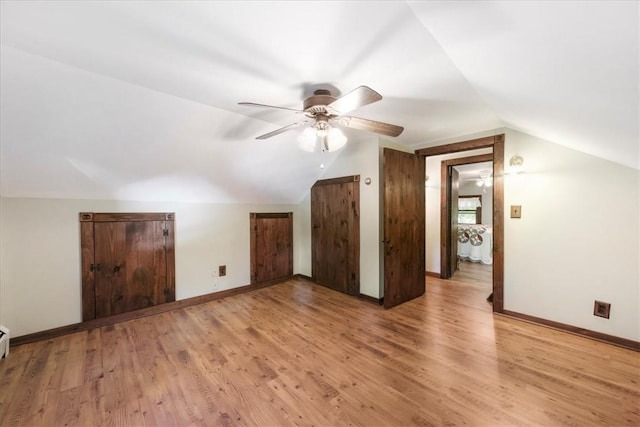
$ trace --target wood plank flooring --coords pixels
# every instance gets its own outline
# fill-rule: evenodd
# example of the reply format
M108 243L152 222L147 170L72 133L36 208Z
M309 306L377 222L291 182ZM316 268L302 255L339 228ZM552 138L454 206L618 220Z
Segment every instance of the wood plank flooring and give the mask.
M9 358L0 361L0 426L87 426L102 425L161 426L165 425L278 426L294 425L343 426L469 425L474 426L526 425L543 426L640 425L640 354L593 340L491 314L491 305L485 301L491 285L481 280L457 279L445 281L428 277L426 295L387 311L369 302L296 279L253 292L111 326L12 348Z

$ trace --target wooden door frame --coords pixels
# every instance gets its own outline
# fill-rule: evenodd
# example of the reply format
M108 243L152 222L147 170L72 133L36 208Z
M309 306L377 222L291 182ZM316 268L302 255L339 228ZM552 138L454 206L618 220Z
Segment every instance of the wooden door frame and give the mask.
M493 257L493 312L504 313L504 188L504 152L505 134L497 135L460 142L416 150L415 153L426 157L431 156L467 151L484 148L493 148L493 154Z
M446 279L450 278L454 273L449 271L449 267L452 255L452 248L450 243L451 237L451 228L450 224L451 208L451 197L449 183L450 177L448 173L448 169L455 166L470 164L489 161L493 162L493 153L485 154L459 158L444 160L441 163L441 199L440 230L441 250L440 254L441 262L441 278Z

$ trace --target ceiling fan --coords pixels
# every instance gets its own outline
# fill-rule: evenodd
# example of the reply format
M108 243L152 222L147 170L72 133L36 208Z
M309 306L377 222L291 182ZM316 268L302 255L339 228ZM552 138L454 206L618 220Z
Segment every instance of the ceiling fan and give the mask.
M293 129L307 126L298 139L300 143L301 148L307 151L314 151L318 138L322 151L334 151L342 147L346 142L346 138L338 127L345 127L368 131L388 136L396 137L403 133L404 127L372 120L345 115L351 111L382 99L381 95L367 86L361 86L336 99L328 89L316 89L312 95L304 100L302 110L248 102L239 102L239 105L280 109L303 113L306 117L302 120L256 137L256 139L263 140Z
M481 188L482 188L484 194L485 193L486 193L488 187L492 187L493 185L493 180L492 171L490 170L480 171L480 178L476 180L476 185Z

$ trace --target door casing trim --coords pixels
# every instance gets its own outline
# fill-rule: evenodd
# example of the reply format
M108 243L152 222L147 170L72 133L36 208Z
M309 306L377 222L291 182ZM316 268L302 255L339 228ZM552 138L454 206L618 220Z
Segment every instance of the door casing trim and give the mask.
M493 293L493 311L499 313L504 312L504 187L504 152L505 134L491 136L415 150L416 154L424 157L461 152L484 148L493 148L493 176L494 180L493 191Z

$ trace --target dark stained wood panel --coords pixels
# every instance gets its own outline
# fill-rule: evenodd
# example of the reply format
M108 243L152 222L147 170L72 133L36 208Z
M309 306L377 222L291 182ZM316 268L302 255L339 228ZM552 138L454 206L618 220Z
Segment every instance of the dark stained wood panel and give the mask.
M171 221L175 219L175 213L80 213L81 220L86 220L84 215L91 215L92 217L91 221L96 222L112 222L123 221L127 222L134 221L162 221L169 220Z
M251 283L254 284L267 282L291 277L293 273L293 213L250 213L250 219Z
M165 235L166 277L166 286L163 292L165 297L163 302L167 303L175 301L176 297L175 292L175 220L165 220L164 225L166 231ZM172 219L174 218L173 214L168 214Z
M494 144L494 142L500 139L504 140L504 134L500 135L492 136L475 139L462 142L437 146L416 150L415 153L422 156L431 156L452 153L490 147Z
M450 242L449 255L450 276L454 274L458 267L458 207L459 185L459 174L457 170L452 167L449 167L451 177L450 184L451 190L450 194L449 213L450 229L449 238Z
M173 213L110 213L106 214L85 212L80 213L82 264L82 285L83 321L120 314L169 302L175 301L175 226Z
M320 284L350 295L359 295L360 283L360 258L359 189L359 176L351 176L327 180L318 181L311 189L312 258L312 274L313 280Z
M93 222L82 222L82 218L80 224L81 246L81 265L82 307L82 318L84 322L95 318L95 275L91 266L95 264L94 257L94 226Z
M101 265L96 278L96 317L103 317L152 306L165 302L170 295L164 295L167 282L167 272L164 229L164 221L134 221L132 222L107 222L94 224L94 231L96 238L96 261Z
M494 312L502 312L504 309L504 134L501 138L497 138L493 146L494 165L493 176L493 255L493 307Z
M383 152L384 202L384 307L389 308L422 295L425 291L424 273L425 269L425 162L424 157L385 148Z

